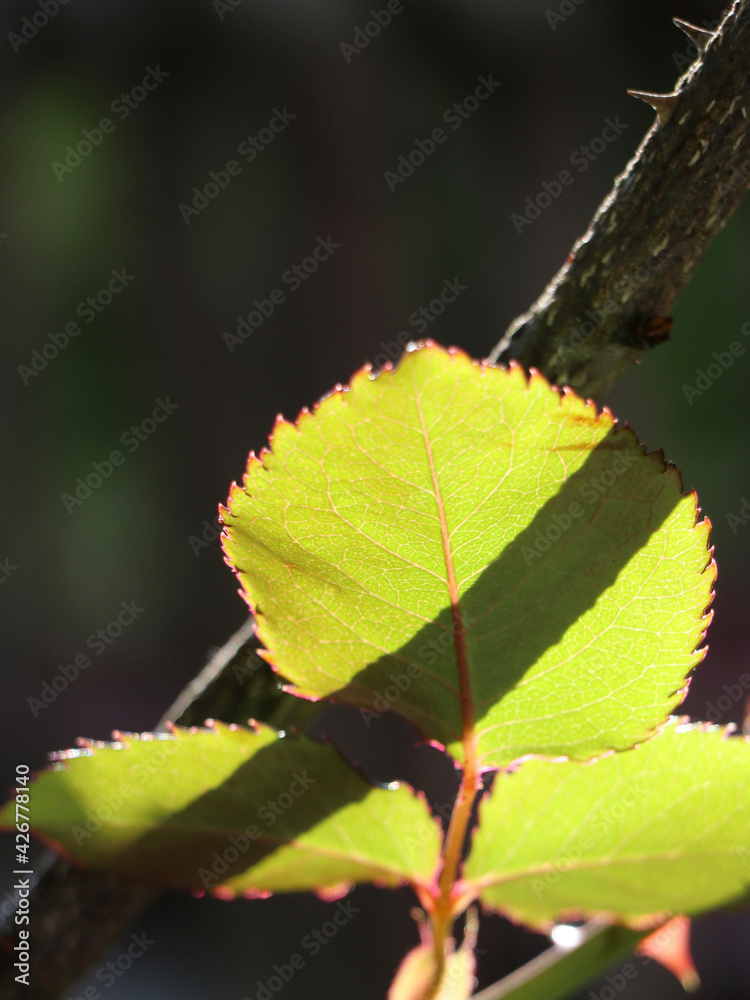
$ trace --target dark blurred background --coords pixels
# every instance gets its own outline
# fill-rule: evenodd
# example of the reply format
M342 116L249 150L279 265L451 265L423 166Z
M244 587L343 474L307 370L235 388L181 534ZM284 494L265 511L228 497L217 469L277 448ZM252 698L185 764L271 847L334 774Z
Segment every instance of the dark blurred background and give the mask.
M0 709L4 788L10 786L16 763L42 766L48 751L71 746L78 735L107 739L112 729L149 730L214 648L244 621L247 612L217 543L195 544L243 469L248 450L263 447L277 411L291 418L397 339L413 312L437 297L446 278L467 288L429 327L429 335L481 358L546 285L651 124L652 111L625 95L628 88L667 92L693 55L688 40L670 23L673 14L705 26L723 13L719 1L604 0L407 0L366 47L354 52L355 35L386 3L282 0L98 3L88 0L41 3L5 1L2 8L0 251L2 257L3 351L2 609L5 692ZM750 633L748 413L750 350L708 390L688 401L683 388L735 339L750 316L750 206L744 205L715 243L676 311L672 341L652 352L623 379L607 403L649 445L677 464L711 522L720 570L709 654L695 676L685 708L696 717L741 723L745 699L731 696L747 666ZM104 996L252 999L308 932L329 919L330 905L307 895L229 903L172 895L134 926L156 942ZM382 997L405 948L417 943L409 895L365 887L351 897L361 912L283 989L283 997ZM329 733L379 781L404 776L436 798L450 788L450 767L429 747L410 752L407 729L386 718L368 730L341 711L329 717ZM750 988L750 921L747 915L716 915L696 923L693 943L706 1000L745 999ZM547 945L546 940L487 915L480 934L480 983L485 986ZM520 235L511 219L617 116L628 128ZM404 183L388 185L385 175L488 75L501 84ZM78 679L44 708L30 700L86 647L87 637L117 617L124 600L144 609ZM250 337L229 348L223 336L277 287L288 294ZM622 993L634 997L679 997L682 990L663 970L650 966ZM62 502L116 448L126 458L82 504ZM311 254L319 238L341 245L295 290L281 276ZM242 169L196 213L184 209L231 159ZM92 315L84 302L108 286L112 269L131 275L125 288ZM294 116L249 163L248 136L260 137L278 112ZM115 126L93 146L74 150L105 117ZM51 338L73 321L81 331L54 355ZM157 398L178 405L150 434ZM137 449L120 438L145 421ZM68 995L79 996L94 979L95 968Z

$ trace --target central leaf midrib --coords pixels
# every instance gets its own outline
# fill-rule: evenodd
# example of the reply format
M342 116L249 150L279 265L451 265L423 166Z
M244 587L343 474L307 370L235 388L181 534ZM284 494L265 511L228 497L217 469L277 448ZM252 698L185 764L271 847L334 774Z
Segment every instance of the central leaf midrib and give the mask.
M444 503L439 481L430 437L420 400L419 389L415 384L414 389L414 398L424 444L440 526L443 552L446 570L446 580L453 622L453 636L456 653L465 760L473 755L473 746L476 742L474 706L471 685L466 638L451 546Z

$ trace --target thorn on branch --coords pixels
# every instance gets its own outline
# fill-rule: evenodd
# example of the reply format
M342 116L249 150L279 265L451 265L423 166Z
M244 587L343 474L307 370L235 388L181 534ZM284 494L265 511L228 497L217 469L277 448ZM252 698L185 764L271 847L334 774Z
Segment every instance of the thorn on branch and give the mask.
M701 54L704 53L708 45L713 38L717 37L717 33L701 28L679 18L673 18L673 23L686 34L689 39L695 44Z
M643 101L651 106L656 111L658 126L663 127L671 116L680 95L676 93L665 95L660 95L628 89L627 93L631 96Z

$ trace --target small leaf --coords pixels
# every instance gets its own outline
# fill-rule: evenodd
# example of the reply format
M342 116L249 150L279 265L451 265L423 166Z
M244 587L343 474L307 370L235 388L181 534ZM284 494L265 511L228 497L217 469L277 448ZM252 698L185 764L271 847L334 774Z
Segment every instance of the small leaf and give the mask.
M302 737L284 737L264 725L254 731L220 725L206 731L175 730L171 737L124 734L115 746L88 742L83 749L56 755L63 763L41 774L31 786L31 827L70 856L89 865L167 886L216 891L223 895L316 889L343 892L350 884L375 881L393 887L405 882L426 885L437 861L442 838L425 802L405 786L392 789L373 788L343 760L334 747ZM0 814L0 825L11 829L16 815L13 801Z
M243 486L233 486L224 516L224 548L254 612L269 661L304 697L326 697L375 711L394 708L462 761L464 735L476 735L479 768L503 766L527 754L588 760L611 749L625 749L651 735L683 697L687 675L703 656L695 651L705 631L714 571L707 548L708 524L696 524L696 496L682 496L679 472L658 454L645 455L632 432L567 391L561 397L541 376L483 366L458 351L428 345L405 354L397 369L374 376L365 368L294 425L278 420L268 452L250 458Z
M750 865L743 863L750 840L750 744L740 737L728 738L726 732L673 719L656 738L630 751L614 754L590 765L529 760L516 772L498 774L492 793L480 807L480 823L465 870L465 881L476 889L484 903L528 925L545 928L555 919L600 914L635 927L652 926L677 913L692 915L746 898L750 884Z

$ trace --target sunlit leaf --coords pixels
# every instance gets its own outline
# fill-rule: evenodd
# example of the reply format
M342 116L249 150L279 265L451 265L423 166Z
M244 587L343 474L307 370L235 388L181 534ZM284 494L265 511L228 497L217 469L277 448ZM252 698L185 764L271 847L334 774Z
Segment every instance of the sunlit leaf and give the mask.
M117 872L162 885L232 893L257 893L313 889L336 895L354 883L371 882L394 886L407 882L426 884L438 859L441 836L425 802L407 787L373 788L331 746L302 737L280 738L274 730L260 725L256 731L218 725L209 731L176 730L171 737L123 734L118 745L88 744L82 750L63 753L58 768L43 773L30 785L32 828L67 854L91 866ZM0 824L10 829L16 819L13 801L0 813Z
M725 731L672 720L657 737L637 748L588 764L528 761L516 772L498 774L491 794L480 807L480 822L465 869L465 880L476 887L484 903L532 926L544 926L564 916L604 914L633 926L644 926L677 914L691 915L747 898L750 887L750 742L738 737L728 738Z
M480 767L502 766L528 753L587 760L610 749L626 749L654 732L684 695L685 678L703 654L694 652L704 633L714 571L707 548L709 525L696 522L696 497L682 495L680 474L658 454L646 455L633 433L569 392L561 396L540 377L483 366L463 354L429 345L405 355L397 369L374 377L365 368L295 424L277 422L268 452L250 458L244 484L231 489L224 548L257 615L258 629L271 661L302 695L334 699L379 712L392 707L460 759L467 716L475 717Z

